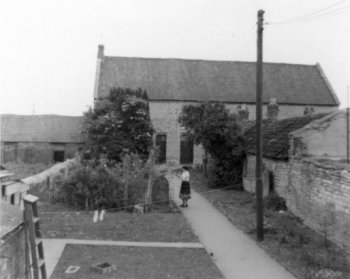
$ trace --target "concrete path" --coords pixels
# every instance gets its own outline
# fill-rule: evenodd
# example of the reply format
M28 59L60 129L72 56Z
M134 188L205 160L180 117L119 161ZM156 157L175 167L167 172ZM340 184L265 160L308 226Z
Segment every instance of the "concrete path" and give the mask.
M197 248L204 249L204 246L200 243L174 242L141 242L123 241L93 240L71 239L43 239L43 241L45 252L45 258L46 268L48 277L49 279L62 254L66 244L72 244L95 245L123 246L144 247L154 247L177 248Z
M296 279L289 272L276 262L268 255L253 241L241 231L232 225L228 219L211 205L206 199L192 189L191 198L189 202L189 207L183 209L179 207L184 215L188 220L197 235L206 248L209 253L213 253L215 262L218 267L226 279ZM171 177L167 176L170 182L170 186L174 191L175 202L178 206L182 203L178 196L180 181L176 176Z

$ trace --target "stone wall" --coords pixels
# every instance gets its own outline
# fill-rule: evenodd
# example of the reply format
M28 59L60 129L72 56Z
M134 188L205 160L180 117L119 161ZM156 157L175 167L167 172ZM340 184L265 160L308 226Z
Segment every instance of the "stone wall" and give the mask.
M197 104L194 102L154 101L150 101L150 112L153 125L158 133L165 133L167 136L166 153L166 159L167 163L173 163L178 164L180 159L180 135L186 131L181 127L177 121L179 115L184 105L193 104ZM279 114L278 119L286 118L294 116L302 116L306 106L286 105L279 105ZM194 146L194 164L202 164L203 154L203 149L199 146ZM315 113L322 112L328 112L337 110L339 107L318 106L314 106ZM255 120L255 105L247 105L249 112L249 120ZM238 104L226 104L226 107L233 113L238 113ZM267 114L267 107L265 104L262 111L265 118Z
M25 253L25 236L23 224L16 228L16 229L9 233L1 239L0 252L0 278L4 279L21 278L25 278L25 270L26 266Z
M279 104L279 110L277 119L283 119L298 116L302 116L304 115L305 105L285 105ZM314 109L314 113L328 112L337 111L339 107L335 106L312 106ZM248 105L242 104L246 106L249 112L249 120L255 120L256 114L256 106L253 104L246 104ZM233 113L237 113L238 111L237 104L227 104L228 109ZM263 105L263 118L267 118L267 105ZM278 104L278 99L277 102Z
M291 160L291 172L289 176L290 182L287 189L288 197L287 207L295 214L303 219L306 225L321 233L326 234L328 238L347 250L350 255L350 171L330 161L322 163L308 159L299 159L295 160Z
M326 234L328 238L342 247L350 254L350 171L341 165L331 161L320 162L309 159L294 159L289 162L280 161L264 158L264 194L266 195L269 190L269 178L268 173L272 171L275 190L278 194L286 199L287 206L290 211L297 216L303 219L304 223L319 233ZM251 192L255 192L255 156L248 156L243 181L245 190Z
M267 196L272 189L271 189L270 185L273 185L274 191L278 194L284 197L287 196L285 192L289 182L288 178L290 170L290 166L287 161L282 161L272 160L264 158L263 161L264 177L263 181L264 187L263 195ZM245 167L243 180L244 190L252 193L255 192L255 174L256 156L248 156Z
M178 102L150 102L150 109L151 119L157 133L165 133L167 137L166 148L166 162L168 163L179 164L180 158L180 140L181 134L185 133L185 129L179 125L177 120L180 113L183 105L188 103ZM202 164L203 149L199 146L194 146L193 164Z
M37 142L33 143L25 142L1 142L1 162L5 163L10 162L16 162L21 161L25 163L39 163L50 164L54 163L54 151L64 151L64 160L69 159L74 157L74 155L78 150L80 144L70 143L59 143L55 144L49 143L41 143Z

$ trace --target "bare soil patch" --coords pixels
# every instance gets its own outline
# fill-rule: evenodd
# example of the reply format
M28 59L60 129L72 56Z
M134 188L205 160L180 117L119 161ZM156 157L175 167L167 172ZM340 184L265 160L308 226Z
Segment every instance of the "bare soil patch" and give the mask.
M173 279L184 279L188 278L195 279L223 279L223 277L204 249L176 248L131 247L111 246L76 245L69 244L66 247L50 279L76 278L77 279L102 278L111 278L128 279L141 278L164 279L168 278ZM107 262L116 266L116 269L110 273L100 274L90 270L90 266L102 262ZM66 269L72 265L81 267L75 274L65 274Z
M276 212L264 209L264 222L265 238L263 242L257 243L262 248L273 258L300 279L311 279L315 278L322 279L343 279L350 278L350 264L347 259L345 252L319 234L304 225L302 221L291 213L287 211L283 212ZM191 172L191 186L197 191L203 195L237 227L246 233L254 240L256 240L256 234L255 227L256 222L255 199L254 195L247 192L241 191L213 189L207 187L207 181L204 177L202 172L195 170Z

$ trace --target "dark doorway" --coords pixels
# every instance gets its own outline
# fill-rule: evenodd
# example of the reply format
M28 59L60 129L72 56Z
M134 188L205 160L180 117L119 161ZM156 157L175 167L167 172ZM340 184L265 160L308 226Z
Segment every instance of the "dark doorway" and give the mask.
M183 134L181 135L180 150L180 164L193 164L193 141L189 140L189 138L185 135L187 134Z
M64 160L64 151L54 151L53 158L54 156L54 161L55 163L59 162L63 162Z
M156 147L157 147L159 152L157 160L157 163L165 163L166 161L166 134L157 134L156 137Z

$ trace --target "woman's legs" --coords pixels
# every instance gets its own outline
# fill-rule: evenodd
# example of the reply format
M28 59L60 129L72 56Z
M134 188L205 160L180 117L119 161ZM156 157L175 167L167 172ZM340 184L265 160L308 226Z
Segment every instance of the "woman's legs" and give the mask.
M188 199L186 199L188 198L184 199L184 206L187 207L188 207Z
M182 198L182 202L181 207L185 207L185 200L186 199Z

